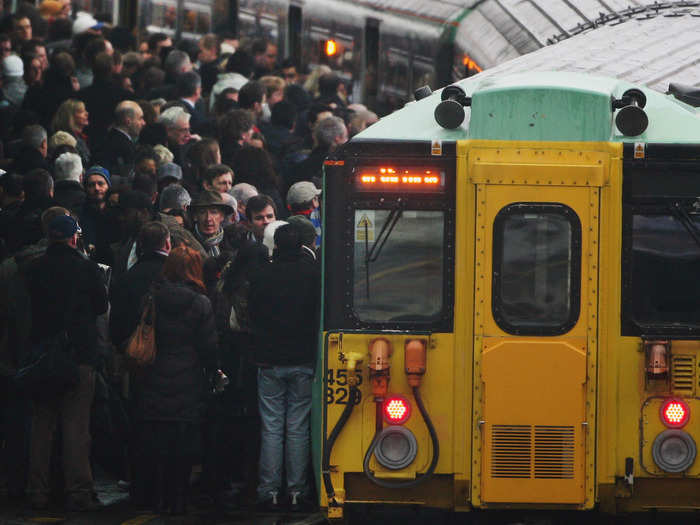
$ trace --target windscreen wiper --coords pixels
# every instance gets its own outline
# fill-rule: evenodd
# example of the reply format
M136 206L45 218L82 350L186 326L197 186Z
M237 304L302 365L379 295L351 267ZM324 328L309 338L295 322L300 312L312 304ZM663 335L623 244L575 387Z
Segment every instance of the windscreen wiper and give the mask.
M684 227L699 247L700 247L700 229L694 222L686 210L678 200L669 205L672 214Z
M368 301L370 297L370 289L369 272L370 264L376 261L380 255L386 242L393 231L396 224L402 215L401 203L398 203L390 212L385 222L375 240L375 243L370 250L368 242L369 234L368 224L366 221L364 226L365 230L365 261L366 283L366 292Z

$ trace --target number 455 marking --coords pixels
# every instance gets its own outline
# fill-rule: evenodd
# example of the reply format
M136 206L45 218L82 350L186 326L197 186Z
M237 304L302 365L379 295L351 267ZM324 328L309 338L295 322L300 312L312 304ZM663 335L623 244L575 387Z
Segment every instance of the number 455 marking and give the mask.
M347 369L328 369L326 381L327 385L327 395L326 404L340 404L344 405L348 403L349 391L347 380ZM361 391L357 390L353 404L359 404L361 400ZM362 384L362 375L361 370L358 370L358 385Z

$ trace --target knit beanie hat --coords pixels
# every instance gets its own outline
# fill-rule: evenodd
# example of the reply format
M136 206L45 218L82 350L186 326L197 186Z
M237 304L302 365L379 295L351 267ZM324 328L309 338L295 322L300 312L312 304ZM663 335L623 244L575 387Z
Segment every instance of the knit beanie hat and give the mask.
M99 175L103 177L106 181L109 187L111 187L111 177L109 171L105 168L99 165L95 165L90 167L85 174L85 181L87 182L88 178L93 175Z

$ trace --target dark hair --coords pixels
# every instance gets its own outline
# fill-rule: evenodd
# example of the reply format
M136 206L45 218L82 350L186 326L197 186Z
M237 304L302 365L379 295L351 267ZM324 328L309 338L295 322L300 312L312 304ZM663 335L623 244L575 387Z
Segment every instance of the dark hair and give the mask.
M157 184L155 178L146 174L137 174L134 178L132 185L132 190L141 192L145 194L150 198L157 192Z
M107 80L112 77L113 61L113 57L105 52L99 52L94 58L92 62L92 69L95 79Z
M319 77L318 85L320 97L330 97L336 95L338 88L342 83L342 80L336 75L332 73L327 73Z
M293 58L289 57L287 57L281 62L280 69L286 69L292 67L293 67L298 70L298 67L296 62Z
M249 111L240 109L230 111L222 116L219 120L218 124L219 132L219 136L221 143L234 143L239 141L243 133L253 127L254 121L252 116Z
M94 64L94 61L98 54L106 52L107 48L106 42L104 38L100 37L95 37L88 42L84 49L83 54L85 62L88 66L92 68Z
M238 90L232 87L226 88L216 95L216 97L213 108L213 114L219 116L223 115L229 111L238 108L238 103L226 95L238 93Z
M160 67L154 66L146 67L143 73L140 77L141 91L145 93L164 84L166 75L164 71Z
M154 146L158 144L165 145L167 144L167 132L164 124L156 122L156 123L146 125L142 130L139 137L140 144L144 144Z
M261 38L253 40L250 46L250 53L254 56L265 53L269 44L268 40Z
M158 158L152 146L144 144L137 146L134 156L134 165L138 165L139 163L146 159L150 159L154 160L157 165Z
M235 53L228 58L226 65L226 72L233 72L238 73L245 77L249 77L252 73L253 69L253 61L251 55L244 50L238 49Z
M275 215L277 215L277 211L273 199L267 195L263 194L258 194L258 195L251 197L248 201L246 205L245 215L249 221L252 220L252 215L263 210L268 206L272 207L275 211Z
M20 56L24 60L27 56L31 56L33 59L36 55L36 49L39 47L45 47L45 44L41 41L35 38L27 41L22 45ZM0 37L0 42L2 39Z
M235 168L237 183L246 182L254 186L259 189L270 188L280 189L280 184L279 179L275 171L272 159L268 152L262 149L246 145L236 151L232 164Z
M195 95L197 88L201 86L201 78L199 74L193 71L178 74L176 81L176 90L179 97L190 97Z
M70 39L72 35L72 25L73 21L69 18L57 18L49 26L49 41L53 42Z
M154 252L164 247L166 241L170 235L170 233L166 225L160 222L153 221L147 223L142 226L137 239L136 251L139 257L145 254Z
M154 124L156 121L158 116L153 106L149 101L143 100L137 100L136 102L139 106L143 112L144 116L144 121L148 124Z
M186 167L190 179L197 182L198 185L203 178L208 167L216 162L215 155L215 150L220 148L217 139L206 137L191 146L186 154Z
M289 84L285 87L284 94L284 99L294 105L297 111L304 111L311 105L311 98L304 88L296 84Z
M161 32L159 33L155 33L149 36L148 41L148 47L149 51L155 51L157 47L158 43L166 40L169 38L167 34Z
M175 217L181 217L183 220L183 227L187 230L191 231L193 227L192 222L190 218L188 213L184 210L180 208L173 208L164 213L167 215Z
M72 56L68 52L62 51L52 55L50 61L50 69L59 77L66 79L74 75L75 70L75 62Z
M11 196L16 197L20 197L22 193L23 189L23 177L15 173L7 173L0 177L0 186L3 190L5 194Z
M281 126L291 130L295 123L297 118L297 108L290 102L285 100L281 100L272 107L271 112L271 122L272 124Z
M207 167L206 171L204 172L203 181L211 185L216 178L227 173L231 173L233 179L234 172L232 168L225 164L215 164Z
M25 194L25 200L28 201L38 198L46 198L50 197L50 193L53 188L53 180L50 174L47 170L40 168L36 168L25 174L22 183L22 187Z
M109 41L113 44L114 48L125 53L136 49L136 39L128 27L122 26L116 26L109 32Z
M299 253L301 249L302 243L300 229L290 224L284 224L275 230L274 235L274 242L276 247L275 252L277 254L282 254Z
M332 112L332 108L324 104L316 103L312 104L307 113L307 122L310 129L315 124L319 114L323 112Z
M202 260L201 254L197 251L185 245L181 245L172 250L167 258L163 268L163 276L168 280L172 282L190 283L195 285L201 293L205 293L206 289L203 283Z
M243 109L252 109L255 103L262 103L265 93L265 89L261 82L254 81L250 81L243 86L242 86L239 92L238 101L239 106Z

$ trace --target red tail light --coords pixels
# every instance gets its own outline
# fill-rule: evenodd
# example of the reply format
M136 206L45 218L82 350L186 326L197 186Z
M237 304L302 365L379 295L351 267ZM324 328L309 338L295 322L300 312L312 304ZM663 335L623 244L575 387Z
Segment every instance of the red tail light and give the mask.
M410 416L411 410L411 406L407 399L401 396L389 396L384 402L384 415L385 419L389 424L398 425L405 423Z
M664 401L661 407L661 418L663 423L670 428L680 428L686 425L690 416L690 412L688 404L684 400L672 398Z

